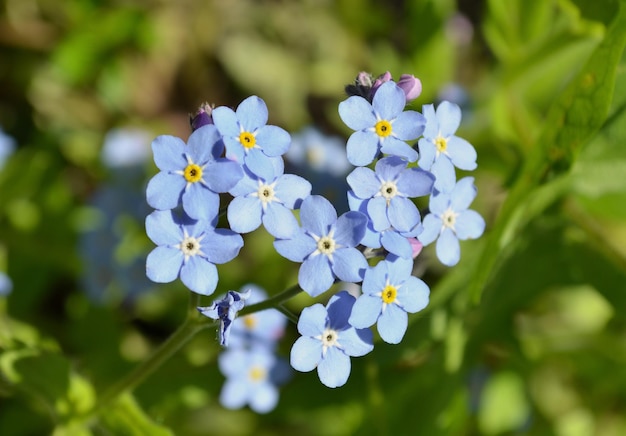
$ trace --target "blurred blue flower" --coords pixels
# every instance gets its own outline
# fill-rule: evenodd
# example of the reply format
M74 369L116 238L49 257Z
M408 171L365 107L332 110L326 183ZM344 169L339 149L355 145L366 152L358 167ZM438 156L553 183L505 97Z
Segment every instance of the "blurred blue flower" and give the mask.
M0 271L0 297L5 296L6 296L12 292L13 286L12 280L10 278L6 273Z
M352 167L346 156L345 141L336 136L325 135L314 127L307 127L300 132L293 135L291 145L284 157L293 164L299 167L308 167L327 176L329 174L335 177L344 177Z
M357 282L362 280L367 263L366 259L358 249L354 248L363 238L368 217L359 212L353 211L345 213L338 218L336 211L330 202L323 197L312 195L303 200L300 211L302 227L292 238L275 240L274 245L279 254L295 262L302 262L298 277L299 283L303 290L314 297L319 295L331 287L336 277L346 282Z
M106 135L101 153L101 157L104 164L111 169L122 168L144 164L147 160L150 154L150 134L143 130L135 128L117 128L109 131Z
M291 139L289 133L279 127L266 124L268 120L268 110L264 101L256 96L251 96L241 102L236 111L223 106L215 108L212 112L213 121L223 137L226 148L226 157L246 166L253 173L260 176L267 173L268 168L271 164L267 158L280 156L284 154L289 147Z
M382 339L387 343L396 344L402 340L408 325L408 318L407 313L415 313L425 308L429 300L429 288L423 281L411 275L413 267L412 259L395 258L394 261L382 260L374 267L370 268L366 271L362 286L363 294L356 300L348 322L356 328L367 328L376 323L378 331Z
M449 193L441 193L431 196L429 204L430 213L423 219L423 231L418 236L419 241L425 246L431 243L437 239L436 252L437 256L442 263L448 266L453 266L457 264L460 258L460 249L459 240L473 239L481 236L485 227L485 221L476 211L467 209L474 199L477 193L473 177L465 177L459 181Z
M260 348L247 350L243 349L229 349L219 355L218 362L219 368L223 375L227 378L222 388L219 399L221 404L228 409L238 409L243 407L247 404L254 411L258 413L268 413L276 407L279 397L277 386L285 382L291 375L290 369L284 360L277 357L270 351Z
M234 197L228 206L227 213L228 220L231 229L239 233L248 233L258 228L262 224L271 235L277 238L289 238L298 230L299 226L292 210L299 208L303 199L310 195L311 189L311 184L301 177L290 174L282 174L282 158L275 161L281 163L279 167L274 165L273 171L263 177L257 176L245 169L244 176L230 192Z
M5 166L7 159L15 152L16 146L15 139L5 133L0 128L0 171Z
M353 95L339 104L339 113L341 118L346 125L355 131L349 138L347 144L347 158L354 166L364 166L370 164L380 152L405 158L412 162L417 161L418 153L404 141L417 139L423 132L426 119L417 111L403 111L406 103L405 93L395 82L389 81L381 85L374 96L371 105L365 98Z
M356 299L346 291L342 291L330 298L326 307L318 303L303 309L298 322L298 331L302 336L296 340L291 350L290 360L293 368L302 372L309 372L316 368L321 382L328 387L332 388L344 385L349 377L351 369L350 357L362 356L370 352L373 348L373 336L370 329L356 329L347 322Z
M226 348L229 344L230 328L238 312L245 306L245 301L251 296L251 290L249 289L241 293L234 291L229 291L222 299L214 301L210 306L202 307L197 308L202 315L212 319L219 320L220 324L219 332L220 344Z
M182 201L183 210L193 219L212 219L217 216L219 209L219 193L223 193L233 188L243 175L242 167L235 162L219 157L223 149L223 144L216 128L212 125L206 125L191 133L187 145L179 138L167 135L158 136L152 143L155 163L160 170L149 182L147 188L147 201L150 206L159 210L174 209Z
M420 156L418 163L422 169L432 172L435 177L434 189L443 192L448 192L453 188L456 181L455 167L464 170L474 170L477 166L476 161L477 155L473 146L464 139L454 135L460 124L461 118L461 111L458 105L443 100L435 110L433 104L423 105L423 112L426 119L426 125L423 138L419 139L418 143Z
M237 256L243 244L243 240L240 235L227 229L216 229L211 222L203 220L192 220L187 216L177 217L173 211L155 211L146 217L146 231L149 238L158 246L149 253L146 263L146 274L153 281L159 283L170 283L180 276L181 281L191 290L202 295L209 295L213 293L217 285L218 279L216 264L222 264L228 262Z
M407 168L407 163L404 159L394 156L381 159L376 163L375 172L365 167L359 167L353 170L347 177L348 182L355 196L366 201L367 214L371 221L373 228L377 231L382 231L391 227L400 232L410 232L420 221L420 214L414 202L410 198L431 194L434 178L431 174L418 168Z

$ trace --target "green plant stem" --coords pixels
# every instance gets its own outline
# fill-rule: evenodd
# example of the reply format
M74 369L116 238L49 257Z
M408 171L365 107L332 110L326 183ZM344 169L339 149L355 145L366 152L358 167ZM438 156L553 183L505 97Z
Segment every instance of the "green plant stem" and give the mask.
M238 314L238 316L242 316L256 312L272 308L276 308L280 310L281 304L303 291L297 284L276 295L261 302L243 308ZM291 319L293 315L288 315L284 312L287 317Z

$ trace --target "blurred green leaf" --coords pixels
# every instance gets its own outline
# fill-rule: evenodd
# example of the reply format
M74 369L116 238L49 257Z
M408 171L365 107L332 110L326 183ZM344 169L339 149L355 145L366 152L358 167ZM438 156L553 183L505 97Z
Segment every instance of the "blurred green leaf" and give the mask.
M146 435L155 436L172 436L173 434L170 430L163 426L156 423L146 415L132 395L128 394L124 394L114 403L100 413L100 424L104 429L112 434L122 436L142 436Z
M512 372L500 372L492 377L488 380L481 396L481 405L478 416L479 426L483 433L489 435L518 430L525 422L529 417L530 408L525 394L523 381L518 375Z

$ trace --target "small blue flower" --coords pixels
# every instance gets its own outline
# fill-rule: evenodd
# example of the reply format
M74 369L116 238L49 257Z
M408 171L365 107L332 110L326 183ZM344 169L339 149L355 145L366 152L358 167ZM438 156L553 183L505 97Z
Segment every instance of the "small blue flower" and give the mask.
M426 119L426 125L423 138L418 141L420 156L418 163L420 167L433 173L435 177L434 189L443 192L449 192L454 186L456 179L454 167L464 170L474 170L477 166L476 161L477 155L473 146L464 139L454 135L460 124L461 118L461 111L458 105L443 100L435 110L433 104L423 105L423 112Z
M221 404L227 409L238 409L244 407L247 403L253 411L259 413L268 413L276 407L279 397L277 386L285 382L291 375L290 369L284 360L277 357L270 351L261 348L248 350L240 349L229 349L219 355L218 362L219 368L223 375L227 378L222 388L219 399Z
M226 107L215 108L212 112L213 121L223 137L226 148L226 157L245 165L253 174L262 175L267 173L268 168L271 164L267 157L278 157L286 152L289 147L291 139L289 133L277 126L267 125L268 117L268 110L264 101L256 96L251 96L241 102L236 111Z
M226 229L216 229L211 222L203 220L193 220L186 216L180 218L175 216L173 211L155 211L146 217L146 229L148 237L158 246L149 253L146 263L146 275L153 281L159 283L170 283L180 276L181 281L192 291L204 295L211 295L217 287L218 275L215 264L222 264L228 262L237 256L243 244L243 238L238 234Z
M332 388L344 385L348 380L351 369L350 357L362 356L370 352L373 348L373 336L370 329L357 329L348 323L349 317L356 299L346 291L342 291L330 298L326 307L318 303L304 309L300 316L297 327L299 332L302 336L296 340L291 350L290 360L293 368L302 372L309 372L316 368L321 382L326 386Z
M211 306L201 307L197 307L201 314L209 318L220 321L219 336L221 345L227 347L229 343L230 328L238 312L245 306L245 301L251 296L251 290L249 289L242 293L233 291L229 291L222 299L214 301Z
M15 151L16 147L16 143L14 138L4 133L0 127L0 171L3 168L7 160Z
M117 128L109 131L105 137L101 153L102 162L109 168L122 168L144 164L147 160L150 153L150 137L148 132L137 128Z
M476 211L467 209L476 196L477 190L473 183L474 177L465 177L459 181L450 193L441 193L431 196L429 205L430 213L423 219L423 231L418 236L419 241L425 246L431 243L437 239L436 252L437 256L444 265L451 266L456 265L460 258L460 249L459 240L474 239L481 236L485 227L485 221Z
M161 171L150 180L147 187L147 201L150 206L159 210L174 209L182 200L182 207L189 216L195 219L211 220L217 216L219 209L219 193L228 192L242 178L243 172L239 164L219 157L223 149L223 144L215 126L207 125L196 130L190 135L187 145L179 138L166 135L159 136L152 143L155 163Z
M336 177L345 177L352 167L346 156L345 141L336 136L325 135L319 130L313 127L307 127L297 134L293 135L291 145L285 156L289 162L299 167L305 167L310 168L317 172Z
M283 174L282 159L275 159L274 171L262 176L256 176L246 169L244 171L244 176L230 192L234 197L228 206L227 215L231 229L239 233L248 233L258 228L262 222L268 233L277 238L289 238L298 230L299 226L292 210L300 207L302 200L310 195L311 189L311 184L301 177L289 174Z
M405 141L417 139L423 132L426 119L417 111L403 111L406 103L405 92L391 80L382 84L374 96L371 105L365 98L358 96L352 96L339 104L339 113L343 122L355 132L349 138L347 144L347 153L348 159L354 166L364 166L370 164L380 152L405 158L414 163L418 157L416 150L409 146Z
M381 159L376 163L375 172L365 167L359 167L355 169L348 175L347 180L355 196L366 201L367 214L371 221L374 229L380 232L391 227L400 232L409 232L420 223L420 214L415 204L410 198L431 194L434 178L430 173L417 168L407 168L407 162L401 158L393 156Z
M412 259L397 258L393 261L384 260L366 271L362 286L363 293L356 301L348 322L356 328L367 328L376 323L378 331L382 339L387 343L396 344L402 340L408 325L408 318L407 313L414 313L423 309L427 306L429 298L429 288L423 281L411 275L413 266Z
M368 217L359 212L353 211L345 213L338 218L336 211L330 202L321 196L313 195L308 197L302 202L300 213L302 228L289 239L278 239L273 243L279 254L295 262L302 262L299 272L299 283L303 290L313 297L317 296L329 289L337 278L347 282L358 282L362 280L367 263L366 259L360 251L354 247L359 244L364 235Z
M0 297L5 296L6 296L12 292L13 286L12 280L10 278L6 273L2 272L0 272Z

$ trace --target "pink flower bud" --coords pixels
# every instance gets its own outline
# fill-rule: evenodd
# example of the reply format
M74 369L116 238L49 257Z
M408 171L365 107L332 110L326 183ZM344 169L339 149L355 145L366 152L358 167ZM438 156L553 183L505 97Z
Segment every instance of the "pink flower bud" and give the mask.
M390 72L388 71L381 75L377 78L372 86L370 93L370 98L371 96L372 100L377 90L382 84L391 80L392 80L392 76Z
M423 246L420 241L416 238L407 238L411 246L412 250L412 256L414 260L420 253L423 247Z
M397 84L405 93L407 102L416 98L421 94L422 88L421 81L417 78L412 75L406 74L402 74Z

